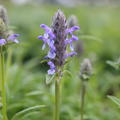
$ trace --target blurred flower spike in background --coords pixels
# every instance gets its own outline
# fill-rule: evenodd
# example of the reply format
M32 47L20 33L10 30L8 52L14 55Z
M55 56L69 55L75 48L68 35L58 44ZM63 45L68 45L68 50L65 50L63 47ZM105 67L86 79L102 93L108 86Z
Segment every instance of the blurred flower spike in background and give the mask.
M17 37L19 37L19 34L14 34L10 32L12 31L8 30L8 18L7 11L4 7L0 5L0 46L6 45L12 42L13 43L19 43L19 40L18 42Z

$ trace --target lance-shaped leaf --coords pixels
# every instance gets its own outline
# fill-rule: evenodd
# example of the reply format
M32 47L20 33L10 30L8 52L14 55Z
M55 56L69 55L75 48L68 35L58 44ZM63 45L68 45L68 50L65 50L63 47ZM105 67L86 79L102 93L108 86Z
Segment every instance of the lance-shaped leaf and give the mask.
M112 96L108 96L109 100L110 99L120 107L120 99L116 98L118 97Z
M28 113L36 111L40 111L42 109L40 108L45 108L47 106L43 105L39 105L31 107L30 107L19 112L15 114L11 120L18 120L22 117L24 117L24 115L28 114Z

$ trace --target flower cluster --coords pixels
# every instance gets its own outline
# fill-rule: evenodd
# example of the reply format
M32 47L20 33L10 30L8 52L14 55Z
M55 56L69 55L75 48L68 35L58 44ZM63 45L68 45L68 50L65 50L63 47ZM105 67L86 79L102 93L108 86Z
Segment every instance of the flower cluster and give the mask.
M78 53L74 52L73 43L73 41L77 41L78 39L78 37L73 34L73 32L78 30L81 29L77 26L74 26L68 29L66 22L66 19L62 11L60 10L59 9L53 18L53 23L51 28L44 24L42 24L39 26L45 30L45 32L43 36L40 36L37 38L43 40L44 44L43 43L42 49L45 49L46 45L48 45L50 49L46 57L50 59L50 61L48 63L49 67L50 65L50 70L48 70L48 74L52 75L53 74L59 70L65 63L66 58L69 58L67 57L75 55ZM68 44L70 47L71 52L69 53L68 54L66 49L67 47Z
M19 34L14 34L10 35L7 39L5 39L1 37L0 38L0 46L2 46L8 44L10 42L19 43L19 40L18 42L17 37L19 37Z

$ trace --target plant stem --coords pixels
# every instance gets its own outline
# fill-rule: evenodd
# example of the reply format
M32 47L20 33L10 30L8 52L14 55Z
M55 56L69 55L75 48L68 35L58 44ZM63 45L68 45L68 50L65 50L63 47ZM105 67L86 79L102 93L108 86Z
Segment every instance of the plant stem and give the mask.
M6 84L8 82L7 79L8 81L8 76L9 68L11 64L12 58L12 48L8 48L7 52L8 54L6 64L5 70L6 69L5 78Z
M86 86L86 81L82 80L81 83L81 120L84 120L84 106L85 98Z
M1 46L0 56L1 62L0 60L1 64L1 77L2 91L1 89L2 103L3 107L2 108L2 113L3 117L2 120L9 120L7 119L7 115L6 102L6 96L5 83L4 69L4 54Z
M54 111L55 117L54 115L54 120L60 120L60 77L58 73L57 79L55 81L55 107Z

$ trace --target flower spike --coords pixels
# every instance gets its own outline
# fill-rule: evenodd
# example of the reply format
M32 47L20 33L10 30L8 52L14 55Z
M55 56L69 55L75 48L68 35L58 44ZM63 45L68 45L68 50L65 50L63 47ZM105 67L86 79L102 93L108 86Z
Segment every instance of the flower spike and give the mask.
M45 32L43 36L39 36L38 39L44 40L42 41L44 42L42 48L43 50L46 46L47 44L50 49L48 53L47 58L51 59L48 63L49 66L50 64L50 70L48 70L48 74L53 75L51 74L55 74L55 72L59 71L58 68L62 68L64 65L66 60L69 56L73 56L77 54L78 53L74 52L73 41L77 41L78 39L78 37L73 34L73 32L78 30L81 28L78 26L73 26L70 28L69 29L66 22L66 18L63 12L59 9L56 13L54 17L53 18L52 26L50 27L46 26L48 25L42 24L41 23L40 27L45 30ZM67 45L71 46L70 47L71 52L70 53L66 53L67 49L66 51Z

